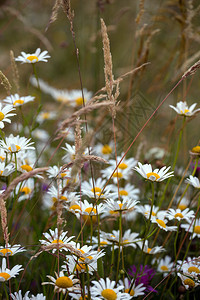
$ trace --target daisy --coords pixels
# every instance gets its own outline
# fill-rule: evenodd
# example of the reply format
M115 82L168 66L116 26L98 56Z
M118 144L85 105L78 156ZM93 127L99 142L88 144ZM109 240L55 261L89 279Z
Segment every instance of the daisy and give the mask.
M22 63L22 64L25 63L34 63L42 61L45 62L49 61L46 59L51 57L50 56L46 50L42 52L40 48L36 48L38 49L33 53L32 54L28 53L28 54L24 52L21 52L21 55L16 58L15 57L15 61L18 61Z
M91 198L96 198L96 199L100 197L100 199L110 198L110 189L106 186L102 194L102 191L103 189L106 184L106 180L102 180L101 178L95 179L97 180L93 180L90 177L89 182L85 181L81 184L81 187L82 193L86 195ZM95 197L94 195L95 193Z
M167 171L171 168L165 166L160 169L155 169L153 172L152 167L150 164L146 164L142 165L139 161L138 164L139 167L135 167L134 170L138 172L140 175L146 179L151 181L154 182L154 181L159 182L164 180L172 176L174 176L173 171L169 172Z
M181 224L181 228L184 228L186 232L189 232L193 234L190 237L190 239L194 239L196 237L200 238L200 219L196 219L195 222L192 223L192 226L191 224L191 220L190 223L186 224Z
M139 195L140 190L133 185L132 185L129 183L124 186L126 187L119 187L119 194L122 199L126 199L128 197L133 199L138 200L139 196L138 193ZM118 196L118 187L115 185L109 185L108 188L111 189L111 197L116 199Z
M7 268L6 267L6 258L3 258L2 261L2 267L0 269L0 282L4 282L9 280L13 277L17 277L15 276L19 274L19 272L23 270L22 265L15 265L11 270Z
M123 199L122 202L111 199L106 200L104 204L104 208L110 212L108 213L112 215L117 214L117 215L121 212L123 213L121 214L126 214L126 213L131 211L135 209L136 205L140 202L136 200L134 200L130 198L131 199ZM106 211L105 214L107 214Z
M98 204L97 207L94 207L92 203L90 203L86 200L82 201L84 202L80 201L78 204L81 209L82 210L79 210L77 214L75 211L76 217L80 219L82 217L84 221L88 225L90 225L90 222L96 223L97 221L97 214L99 214L99 215L103 213L104 207L102 203Z
M189 258L181 263L181 270L183 273L183 274L187 273L185 274L191 274L191 276L197 276L197 278L200 274L200 263L198 258L197 257L191 258L189 256Z
M161 211L157 213L157 216L151 216L151 221L152 223L156 223L160 228L166 231L173 231L177 230L177 226L167 226L167 222L168 222L166 219L166 213L165 211Z
M121 239L121 246L125 247L132 246L130 247L136 248L137 242L138 242L138 238L139 234L137 233L131 233L131 230L129 229L125 231ZM115 249L119 248L119 238L120 232L115 230L113 230L112 233L106 233L105 236L109 242L115 243L114 248ZM121 248L120 250L122 250L122 247Z
M198 278L191 276L191 274L185 274L177 273L177 274L180 278L182 282L182 283L186 289L191 289L196 287L200 285L200 281L199 283Z
M145 206L139 205L136 207L136 211L142 214L148 219L149 219L149 215L151 210L151 206L147 204L143 205ZM156 217L157 214L159 210L159 207L157 207L153 205L152 211L151 215Z
M0 162L0 176L8 176L15 171L15 165L13 164L12 163L5 166L5 162Z
M18 107L23 105L27 103L35 100L35 97L31 96L20 96L20 95L16 93L17 94L11 95L6 97L3 101L11 105L13 106L11 107Z
M119 171L124 170L129 170L135 167L137 163L137 162L138 161L133 158L123 158L123 160L119 165L118 167ZM116 166L116 160L112 159L110 161L109 159L109 163L114 169ZM124 153L122 153L120 157L119 155L117 158L117 163L119 163L124 155Z
M52 90L51 88L49 93L52 97L52 98L61 103L65 104L69 104L70 100L70 92L67 90L61 90L53 88Z
M72 146L67 143L65 143L65 147L63 147L61 148L67 152L68 153L63 156L63 160L67 161L65 162L68 163L74 160L75 158L75 152L76 152L74 144L73 146ZM84 152L81 154L85 155L89 155L89 152L87 147ZM90 147L90 153L92 152Z
M112 244L112 243L107 240L107 239L102 237L100 232L100 248L105 248ZM94 249L98 248L98 238L94 236L92 236L92 248ZM90 241L88 238L87 242L90 243Z
M39 124L42 124L44 121L49 120L55 120L57 116L56 112L52 112L42 111L44 112L40 112L37 117L36 120Z
M190 174L189 178L188 178L184 181L189 184L198 189L200 189L200 182L198 178L191 175Z
M32 136L36 139L41 140L39 141L45 143L49 140L49 136L50 137L48 132L45 130L37 128L37 130L36 128L33 132L32 130Z
M0 147L4 149L6 153L18 153L25 150L32 149L36 149L32 146L31 145L35 142L31 142L30 143L31 139L27 139L24 137L20 137L18 134L15 138L11 133L10 136L5 138L5 141L3 140L0 141Z
M6 153L1 147L0 149L0 162L4 162L6 158Z
M198 109L194 110L197 104L197 103L192 104L189 108L186 102L184 102L181 101L177 103L176 107L175 107L171 105L169 105L171 108L175 110L177 114L187 117L191 117L192 116L198 112L200 111L200 109Z
M192 150L188 152L195 158L199 157L200 155L200 145L199 147L198 145L194 147L191 149Z
M32 296L27 295L31 292L29 291L27 291L24 296L23 298L22 295L21 290L18 292L13 293L15 294L10 294L11 298L14 300L46 300L46 296L45 296L41 293L42 294L37 294L36 296L32 295Z
M143 241L141 241L137 242L137 243L141 250L143 247L143 252L147 253L148 254L155 254L165 251L165 250L162 246L158 246L151 248L149 248L148 244L148 240L145 240L144 248L143 245Z
M69 104L74 107L82 106L83 105L82 90L72 90L70 91L69 92ZM85 103L90 100L92 96L92 92L91 92L84 88L83 90L84 98L84 103Z
M4 108L1 102L0 104L0 129L3 129L4 127L4 122L11 123L11 120L9 118L17 114L14 113L10 113L10 112L15 110L12 105L5 105Z
M167 255L164 258L160 259L157 267L157 271L163 273L164 276L168 276L166 275L172 270L174 263L172 261L171 257Z
M62 230L59 234L57 228L54 230L49 229L49 234L48 232L44 233L43 234L45 238L45 240L39 240L42 245L48 246L52 244L57 244L58 247L61 252L62 250L62 244L70 244L74 246L75 244L75 243L71 241L74 237L75 236L67 237L67 235L68 231L64 232ZM56 249L53 249L52 251L53 253L56 252Z
M64 294L67 292L72 292L78 290L80 290L79 280L77 279L73 279L75 275L65 276L63 271L60 271L58 275L55 271L56 278L53 277L49 275L46 276L53 282L43 282L42 285L51 284L49 285L54 285L54 292L61 292Z
M178 209L180 208L174 209L170 208L167 212L166 217L170 220L175 219L179 221L184 220L188 221L188 222L195 217L195 215L193 211L189 211L189 208L187 208L184 210Z
M108 179L111 177L114 183L117 184L118 181L119 180L124 179L124 180L128 180L131 174L130 169L128 168L117 170L113 173L113 172L115 169L115 167L111 166L107 167L106 169L102 170L101 171L102 177ZM112 174L112 178L111 176ZM117 179L118 177L118 180Z
M183 197L180 202L180 199L176 199L176 202L178 206L176 207L181 210L181 211L186 209L186 207L187 209L190 203L189 199L188 199L185 197Z
M107 158L108 160L113 153L114 151L114 144L115 143L111 142L107 144L103 144L99 143L98 144L93 147L95 148L93 148L96 155L102 157L107 160Z
M124 289L124 286L122 285L118 285L116 288L116 282L114 281L112 281L108 278L107 277L105 281L103 278L101 278L97 281L92 281L93 286L91 288L91 296L93 300L97 300L104 299L109 300L107 299L113 300L130 299L130 295L126 293L124 293L120 292Z
M139 296L144 295L144 291L146 290L146 287L144 287L143 283L141 283L137 285L134 282L133 286L132 283L128 278L124 278L124 281L120 280L119 279L119 283L120 285L124 285L124 291L125 293L129 293L130 294L130 296L134 298L134 297L138 297ZM130 289L130 287L132 284L131 291ZM130 291L130 293L129 291L130 290Z
M5 247L1 246L0 247L0 256L12 256L18 253L20 253L26 251L25 248L18 244L12 246L9 244L8 243L6 247L6 244Z
M16 187L16 194L20 195L19 196L18 200L19 202L23 200L30 199L30 198L35 190L36 190L35 182L33 178L28 178L28 179L24 181L19 183Z
M71 172L70 170L62 167L57 167L56 165L52 167L50 166L48 170L47 169L48 178L54 178L65 179L65 178L70 176L70 172Z

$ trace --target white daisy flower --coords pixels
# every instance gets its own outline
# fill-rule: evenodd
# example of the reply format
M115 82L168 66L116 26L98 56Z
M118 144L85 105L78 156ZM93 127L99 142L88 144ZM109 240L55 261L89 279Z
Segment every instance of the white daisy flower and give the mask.
M139 196L138 193L139 195L140 190L133 185L129 183L123 187L119 187L119 194L122 199L131 198L135 200L138 200ZM110 185L106 186L110 189L111 189L111 197L115 199L118 198L118 187L115 185Z
M179 221L184 220L188 221L188 222L195 217L195 215L193 211L189 211L189 208L187 208L184 210L182 210L178 208L179 209L174 209L170 208L167 212L166 217L170 220L175 219Z
M67 161L65 162L68 163L74 160L75 158L75 147L74 145L72 146L67 143L65 143L65 147L63 147L61 148L67 152L63 157L63 160ZM88 148L86 148L83 153L83 155L89 155L89 153ZM91 154L92 150L90 147L90 152Z
M36 120L39 124L42 124L44 121L49 120L55 120L57 116L57 113L56 112L52 112L42 111L44 112L40 112L37 117Z
M200 219L196 219L192 224L191 226L191 222L192 222L191 220L190 223L186 224L181 224L181 228L184 228L186 232L189 232L193 234L190 237L190 239L194 239L196 237L200 238Z
M10 280L12 278L17 276L15 275L19 275L19 272L23 270L22 265L15 265L12 269L8 269L6 266L6 258L3 258L2 261L2 267L0 269L0 282L4 282Z
M44 233L43 234L46 239L47 240L39 240L42 245L44 245L48 246L52 244L57 244L58 247L61 252L62 250L62 244L70 244L74 246L76 244L72 241L71 241L74 237L75 236L67 237L67 235L68 231L63 232L62 230L59 235L58 230L57 228L54 230L49 229L49 234L48 232ZM56 249L53 249L52 251L53 253L56 252Z
M115 169L115 167L111 166L108 167L103 170L101 170L102 177L108 179L111 177L114 183L117 184L118 181L119 180L124 179L124 180L128 180L131 174L131 170L128 168L117 170L113 173L113 172ZM111 176L112 174L112 178ZM118 177L118 180L117 179Z
M176 202L178 206L176 207L181 210L181 211L187 209L190 204L190 202L188 198L184 197L181 199L181 202L177 197Z
M200 283L197 278L198 277L194 277L190 274L185 274L177 273L177 274L180 278L182 282L182 283L186 289L191 289L196 287L200 285Z
M20 195L19 196L18 200L19 202L23 200L30 199L30 198L35 190L36 190L35 182L33 178L28 178L28 179L24 181L19 183L16 187L16 194Z
M86 222L87 225L90 225L90 222L96 223L97 221L97 214L99 215L103 213L104 207L105 206L101 203L94 207L94 205L86 200L82 201L79 201L78 204L81 209L74 212L75 213L77 218L83 218L83 221Z
M50 56L46 50L41 52L41 49L39 48L37 48L35 52L31 54L29 53L21 52L21 55L16 58L15 57L15 61L18 61L22 63L34 63L42 61L45 62L49 61L46 59L51 57Z
M88 296L87 288L85 286L85 291L84 295L86 296L82 297L83 295L84 294L79 291L78 293L77 291L72 293L69 293L69 295L71 298L69 299L79 300L83 300L81 299L88 300L89 299Z
M74 107L78 107L83 105L82 91L80 90L73 90L69 91L69 104ZM84 88L83 90L84 98L84 103L86 103L90 100L92 96L92 92L91 92Z
M124 278L124 282L121 280L119 280L119 284L122 285L124 285L124 291L125 293L129 293L130 295L130 296L134 298L134 297L138 297L139 296L144 295L144 290L145 292L146 288L143 284L144 283L141 283L137 285L135 285L135 283L132 285L132 281L131 283L128 278ZM133 286L132 287L130 291L130 293L129 290L131 285Z
M93 149L95 154L98 156L102 157L107 160L107 159L111 158L110 157L114 152L114 144L115 143L111 142L107 144L103 144L99 143L96 145L95 145Z
M102 191L103 189L106 184L106 180L102 180L101 178L95 179L97 180L92 180L92 178L90 178L89 181L84 181L81 185L81 187L82 193L86 195L91 198L95 198L94 195L95 193L96 197L96 198L105 199L109 198L110 196L110 189L106 186L102 194Z
M71 170L65 168L65 170L62 166L60 167L59 167L55 165L52 168L51 165L47 171L46 171L48 175L48 178L58 178L63 179L67 177L70 177Z
M9 104L13 107L18 107L23 105L29 102L31 102L35 100L35 97L31 96L20 96L20 95L16 93L16 94L8 96L4 99L3 100L4 102Z
M6 153L1 147L0 149L0 162L4 162L6 158Z
M166 255L165 257L159 260L157 268L157 271L163 273L164 276L168 276L166 275L172 270L174 263L172 262L172 258L170 256Z
M138 236L140 235L137 233L132 233L130 229L129 229L125 231L121 239L121 246L125 247L132 246L130 247L136 248L137 243L139 239ZM115 230L113 230L112 233L102 233L102 237L104 238L104 236L109 241L113 243L115 243L114 248L115 249L119 248L119 238L120 232ZM120 250L122 250L122 247L121 248Z
M1 102L0 104L0 129L3 129L4 127L4 122L11 123L10 117L15 116L13 115L17 115L14 113L10 113L10 112L15 110L12 105L5 105L4 108Z
M41 141L40 142L46 143L49 139L49 137L50 137L48 132L45 130L38 128L33 131L32 132L32 136L37 139Z
M5 138L5 141L3 140L0 141L0 147L4 149L6 153L17 153L25 150L32 149L36 149L32 146L30 145L34 144L34 142L30 142L31 140L24 137L20 137L18 134L15 138L11 133L10 136Z
M151 216L151 221L152 223L156 223L160 228L166 231L173 231L177 230L177 226L167 226L168 219L167 221L166 218L166 211L159 211L156 216Z
M135 167L137 163L137 162L138 161L133 158L123 158L123 160L119 165L118 167L119 171L126 170L126 169L129 170ZM109 159L109 163L114 169L116 166L116 161L115 159L111 159L110 161ZM117 156L117 163L119 163L124 155L124 153L122 153L121 156Z
M26 251L26 249L19 244L14 245L12 246L9 244L8 243L6 247L6 244L5 247L1 246L0 247L0 256L12 256L18 253L20 253Z
M14 294L11 293L10 295L13 300L30 300L31 298L27 295L31 292L29 291L27 291L24 296L23 298L22 293L20 289L19 292L15 292Z
M151 210L151 206L147 204L143 205L145 206L139 205L136 207L136 211L144 215L145 217L145 218L149 219L149 215ZM153 205L152 212L152 214L151 215L155 217L156 217L157 214L159 210L159 207L157 207Z
M141 241L137 242L137 243L141 250L143 248L143 252L147 253L148 254L155 254L160 253L166 250L161 246L158 246L151 248L148 246L148 240L145 240L145 242L144 249L143 246L143 241Z
M108 239L102 237L100 232L100 248L105 248L110 245L113 244L107 240ZM92 236L92 248L94 249L98 248L98 238L94 236ZM90 239L89 238L86 242L90 243Z
M200 265L199 258L196 257L192 258L189 257L188 259L182 262L181 263L181 269L184 275L185 273L187 274L191 274L191 276L196 276L198 277L200 273Z
M198 189L200 189L200 182L198 178L191 175L190 174L189 178L188 178L184 181L189 184Z
M58 275L55 271L56 278L53 277L49 275L46 276L52 281L50 282L43 282L42 285L48 285L46 284L54 285L54 292L61 292L64 294L67 292L72 292L78 290L80 290L79 280L77 279L73 279L75 275L65 276L63 271L60 271Z
M155 169L153 172L152 167L150 164L146 164L142 165L139 161L138 164L139 167L135 167L134 170L138 172L141 176L148 180L153 181L160 182L170 177L174 176L174 171L168 172L170 168L165 166L160 169Z
M118 201L111 199L107 199L104 204L104 208L109 211L109 214L113 215L117 214L117 217L121 211L123 215L129 212L134 210L136 206L139 202L139 201L131 199L123 199L122 202L118 200ZM108 212L105 212L105 215L108 215Z
M8 176L15 171L15 165L11 163L12 164L5 165L5 162L0 162L0 176Z
M194 116L193 115L200 111L200 109L198 109L194 110L197 104L197 103L192 104L189 108L186 102L184 102L181 101L177 103L176 107L175 107L171 105L169 105L171 108L175 110L177 114L188 117Z
M116 288L116 282L114 281L112 281L108 278L107 277L105 281L103 278L101 278L97 281L92 281L93 286L91 288L91 296L93 300L97 300L104 299L108 300L109 299L119 300L126 299L130 299L130 295L126 293L124 293L120 292L124 289L124 286L122 285L118 285Z

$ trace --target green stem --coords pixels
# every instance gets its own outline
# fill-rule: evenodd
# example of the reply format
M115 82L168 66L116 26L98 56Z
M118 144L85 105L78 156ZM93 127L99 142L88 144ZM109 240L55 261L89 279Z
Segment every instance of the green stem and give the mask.
M120 213L119 218L119 243L118 254L117 267L116 278L116 282L118 281L119 275L120 258L121 251L121 247L122 231L122 212L120 209L119 215ZM123 245L122 246L123 248Z

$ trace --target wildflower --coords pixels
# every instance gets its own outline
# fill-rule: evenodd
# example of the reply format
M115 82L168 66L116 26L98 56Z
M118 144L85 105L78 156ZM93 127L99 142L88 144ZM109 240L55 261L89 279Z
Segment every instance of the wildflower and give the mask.
M158 212L156 216L151 216L151 221L152 223L156 223L160 228L166 231L175 231L177 228L177 226L167 226L168 219L167 221L166 218L166 213L168 212L164 211L159 211L161 212Z
M123 160L119 165L118 167L119 171L119 172L123 170L129 170L135 167L137 163L137 160L133 158L123 158ZM124 155L124 153L122 153L121 156L117 156L117 160L113 159L109 160L109 164L114 168L116 167L116 160L117 162L118 163L119 163Z
M125 293L129 293L130 294L130 296L134 298L134 297L138 297L139 296L144 295L144 291L146 290L146 287L144 287L143 283L141 283L137 285L134 282L133 286L132 283L128 278L124 278L124 282L121 280L119 280L119 283L120 285L124 285L124 291ZM132 284L131 291L130 289L130 287ZM129 291L130 290L130 291L130 293Z
M101 279L97 281L92 281L93 286L91 288L91 296L93 300L101 300L99 299L113 300L130 299L130 295L129 295L120 291L124 289L123 285L119 285L116 287L115 288L116 282L114 281L112 281L108 278L107 277L105 281L103 278L99 278Z
M197 278L198 277L194 277L190 274L185 274L177 273L177 274L180 278L182 282L182 283L186 289L191 289L196 287L200 285L200 283Z
M115 168L112 166L108 166L110 167L105 168L107 169L101 170L102 176L104 178L108 179L112 176L113 181L116 185L118 180L119 180L123 179L127 180L130 177L131 173L129 168L119 170L118 168L113 174L113 172ZM119 179L117 180L117 177Z
M45 111L44 112L40 112L37 117L36 120L39 124L42 124L44 121L49 120L55 120L57 115L56 113L52 111L53 112L49 112Z
M27 139L24 137L19 137L19 135L18 134L15 138L11 133L10 136L5 138L5 141L3 140L0 141L0 147L4 149L6 153L17 153L26 150L30 149L34 149L33 145L32 147L31 145L34 143L29 141L31 141L31 139Z
M151 206L147 204L143 205L145 206L139 205L136 207L136 211L144 215L145 217L146 218L147 218L148 220L151 209ZM157 214L159 210L159 207L157 207L153 205L152 211L151 215L155 217L156 217Z
M55 178L64 179L70 176L70 170L62 167L52 166L54 167L49 167L49 169L47 171L48 177L51 178Z
M123 187L119 187L119 194L122 199L133 198L131 199L138 200L139 196L138 195L140 191L137 187L136 189L135 186L128 183ZM115 185L109 185L108 188L111 189L111 197L116 199L117 197L118 199L118 187Z
M191 219L195 217L194 213L193 211L189 211L189 208L187 208L184 210L182 210L178 208L176 210L171 208L167 211L166 217L170 220L175 219L177 219L179 221L184 220L188 221L189 223Z
M16 187L16 192L19 196L18 200L19 202L23 200L30 199L31 196L36 189L35 183L33 178L28 178L28 179L24 181L19 183Z
M107 144L103 144L99 143L95 146L94 147L94 152L99 156L104 158L105 159L109 159L112 154L113 154L114 150L114 144L115 143L111 142Z
M186 197L183 197L180 202L180 199L176 199L176 203L178 204L177 208L181 210L181 211L184 210L189 206L190 202Z
M143 266L144 265L140 265L140 267L138 271L135 265L132 265L128 271L128 274L134 278L135 278L135 274L137 273L137 276L135 280L135 284L137 285L141 283L143 283L144 287L146 287L146 292L158 292L150 286L150 283L154 276L156 272L155 270L147 265Z
M143 248L143 245L143 241L141 241L137 242L137 243L141 250L142 249L142 247L144 252L148 254L155 254L165 251L165 250L162 246L158 246L151 248L149 248L148 244L148 240L146 240L144 246Z
M0 150L0 162L4 162L6 158L6 153L5 152L1 147Z
M120 245L124 247L126 247L130 246L134 248L136 248L137 242L138 242L138 238L139 234L137 233L131 232L131 230L129 229L125 231L121 239ZM106 233L105 236L107 239L109 241L115 244L114 246L114 250L115 249L119 248L119 239L120 233L118 229L118 231L114 230L113 229L112 233ZM119 249L122 250L122 247Z
M5 162L0 162L0 176L8 176L12 173L14 172L15 168L14 164L10 163L12 164L5 165Z
M35 97L31 96L20 96L20 95L16 93L17 94L11 95L6 97L3 101L11 105L13 106L11 107L18 107L23 105L29 102L34 101Z
M197 278L200 274L200 263L198 258L197 257L192 258L188 257L186 261L181 262L181 270L183 273L184 274L191 274L191 276L197 276ZM180 261L179 262L180 264Z
M185 230L186 231L192 233L192 236L191 234L190 239L194 239L196 237L200 238L200 219L196 219L193 224L191 224L191 220L188 224L181 224L181 228L184 228Z
M39 240L41 244L47 246L53 244L57 244L59 250L62 251L62 244L70 244L74 246L75 243L71 241L74 237L75 236L67 237L67 235L68 231L64 232L63 231L59 232L58 231L57 227L55 230L49 230L49 234L48 232L44 233L43 234L46 239L47 240ZM52 252L54 253L56 250L57 249L53 249Z
M12 246L9 244L8 243L6 247L6 244L5 247L1 246L0 247L0 256L12 256L18 253L26 251L25 248L18 244Z
M92 203L90 203L86 200L82 201L84 202L80 201L78 204L81 209L80 209L77 214L75 211L75 213L78 219L81 215L83 219L86 224L89 225L91 221L94 223L98 222L97 221L97 212L99 215L103 212L104 208L103 204L101 203L95 208ZM97 209L98 207L98 211Z
M35 52L31 54L29 52L28 54L24 52L21 52L21 55L16 58L15 57L15 61L18 61L22 63L22 64L25 63L34 63L42 61L45 62L49 61L46 59L51 57L50 56L46 50L42 52L40 48L37 48Z
M131 199L123 199L122 202L111 199L106 200L104 206L106 210L109 210L109 214L113 215L120 212L123 214L124 214L131 211L135 209L136 205L140 202L136 200L134 200L130 198Z
M200 109L198 109L194 110L197 104L197 103L192 104L189 108L186 102L184 102L181 101L177 103L176 107L175 107L171 105L169 105L171 108L175 110L177 114L187 117L191 117L192 116L198 112L200 111Z
M174 265L170 256L166 255L165 257L159 260L157 268L157 271L163 273L164 277L165 276L172 270L173 265Z
M146 164L142 165L139 161L138 164L139 167L135 167L134 170L138 172L140 175L146 179L151 181L154 182L154 181L159 182L164 180L170 177L174 176L173 171L167 173L170 168L165 166L160 169L155 169L153 172L152 167L150 164Z
M24 296L23 298L22 295L21 290L18 291L20 292L15 292L14 294L10 294L11 298L14 300L46 300L46 295L45 297L42 293L38 294L35 296L33 295L31 296L27 295L31 292L29 291L27 291Z
M82 193L86 195L91 198L98 198L102 199L109 198L110 196L110 189L107 187L106 186L103 192L103 189L106 184L106 180L102 180L101 178L96 179L98 180L94 180L91 178L90 177L89 182L85 181L81 184L81 187Z
M46 276L53 282L43 282L42 285L51 284L49 285L54 285L54 292L61 292L64 294L67 292L72 292L78 290L80 290L79 280L77 279L73 279L75 275L65 276L63 271L60 271L58 275L55 271L56 278L53 277L49 275Z
M2 103L0 103L0 129L3 129L4 127L4 122L11 123L11 120L9 118L17 114L14 113L9 113L12 112L14 110L15 110L12 105L5 105L3 108Z
M189 178L188 178L184 181L189 184L198 189L200 189L200 182L198 178L191 175L190 174Z
M190 152L190 153L193 157L197 157L200 156L200 146L196 145L198 146L193 147Z
M105 248L112 244L110 241L108 241L104 236L103 238L100 232L100 248ZM98 238L94 236L92 236L92 248L94 249L98 248ZM89 243L90 241L88 238L87 242Z
M74 107L82 106L83 105L82 90L72 90L70 91L69 92L69 104ZM84 103L85 103L90 100L92 96L92 92L91 92L84 88L83 90L84 98Z
M4 282L9 280L13 277L17 277L15 276L19 274L19 272L23 270L22 265L15 265L11 270L6 267L6 258L3 258L2 261L2 267L0 269L0 282Z

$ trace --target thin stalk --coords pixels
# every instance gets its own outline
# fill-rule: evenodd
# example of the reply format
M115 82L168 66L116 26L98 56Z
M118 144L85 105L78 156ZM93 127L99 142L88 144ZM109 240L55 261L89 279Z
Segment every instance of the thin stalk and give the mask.
M116 278L116 282L118 281L119 273L120 260L121 248L122 231L122 212L120 209L119 215L120 213L119 218L119 247L118 252L117 267ZM123 248L123 245L122 246Z

